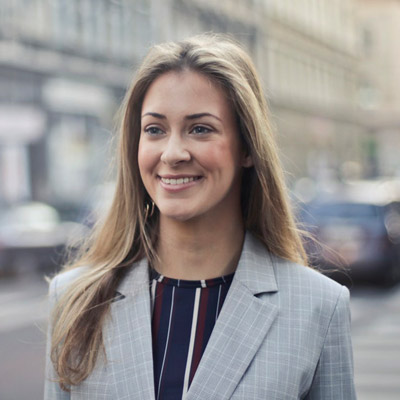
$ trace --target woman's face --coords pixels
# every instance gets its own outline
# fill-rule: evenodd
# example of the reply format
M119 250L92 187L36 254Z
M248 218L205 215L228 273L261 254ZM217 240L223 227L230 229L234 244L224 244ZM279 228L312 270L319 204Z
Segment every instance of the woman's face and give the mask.
M141 134L139 143L138 160L141 177L147 191L159 209L161 218L170 218L183 221L206 216L214 219L227 213L234 217L240 210L240 182L242 166L251 166L251 160L243 153L233 111L226 98L224 91L210 82L204 75L189 70L181 72L168 72L157 78L150 86L144 98L141 114Z

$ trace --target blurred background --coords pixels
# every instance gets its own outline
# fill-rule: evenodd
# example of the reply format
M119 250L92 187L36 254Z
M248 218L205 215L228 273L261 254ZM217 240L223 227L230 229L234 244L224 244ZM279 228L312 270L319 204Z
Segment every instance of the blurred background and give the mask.
M150 45L160 41L181 39L204 31L229 32L245 46L255 61L265 89L292 199L302 228L316 237L319 243L304 241L312 263L324 272L350 288L352 296L353 335L356 381L359 400L400 399L400 54L398 46L400 35L400 0L0 0L0 400L41 399L43 392L47 285L42 277L56 272L61 267L65 247L69 240L84 236L112 198L113 185L114 116L137 66Z

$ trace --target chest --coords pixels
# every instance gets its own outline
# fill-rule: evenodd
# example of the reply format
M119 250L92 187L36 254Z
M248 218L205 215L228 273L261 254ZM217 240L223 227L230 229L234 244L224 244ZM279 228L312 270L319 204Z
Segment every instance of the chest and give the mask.
M259 298L252 306L244 299L238 298L227 303L216 323L189 390L186 399L234 399L238 400L265 399L300 399L310 386L317 364L323 338L318 335L309 335L315 329L312 315L300 319ZM150 297L144 308L135 303L118 305L105 327L104 335L106 343L107 363L101 363L90 377L79 387L75 388L71 394L72 399L155 399L153 348L151 324L152 311ZM143 315L143 308L148 309Z

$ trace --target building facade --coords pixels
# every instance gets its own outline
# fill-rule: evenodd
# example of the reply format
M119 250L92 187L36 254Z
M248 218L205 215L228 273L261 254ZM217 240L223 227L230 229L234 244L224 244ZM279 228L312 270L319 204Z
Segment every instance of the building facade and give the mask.
M8 203L24 199L44 200L59 205L80 203L93 183L101 181L114 126L112 119L138 61L152 42L180 39L198 33L208 31L231 33L249 50L261 75L271 109L271 116L289 183L306 176L322 181L337 177L350 165L360 172L366 162L362 142L366 139L358 111L358 97L360 78L358 72L360 51L354 0L297 0L295 8L290 0L134 0L15 0L11 2L0 2L0 172L1 179L0 202Z
M368 130L371 144L370 148L371 158L375 159L376 168L381 174L391 176L400 176L400 165L398 151L400 144L400 56L398 49L398 39L400 35L400 0L358 0L357 12L360 23L360 30L362 47L360 69L361 84L360 89L360 99L362 118Z
M258 61L260 66L267 66L263 71L267 91L275 119L279 141L284 152L283 161L289 173L295 178L301 176L309 176L318 181L341 178L346 171L346 166L352 164L363 165L363 156L360 152L360 143L363 139L363 128L358 121L358 72L359 52L357 36L357 24L353 2L346 0L303 0L296 2L296 8L291 1L270 0L263 3L265 10L265 35L264 46Z
M271 109L271 113L289 182L304 176L310 176L317 180L336 178L351 173L362 174L367 160L363 150L366 139L364 127L359 118L358 96L360 80L358 71L360 58L359 29L355 8L356 4L353 0L298 0L295 6L288 0L222 0L217 2L210 0L172 0L160 1L169 11L169 17L163 35L171 39L180 39L190 34L208 31L226 32L234 35L250 52L261 75Z
M66 209L82 202L95 182L100 182L109 158L108 152L113 129L112 118L124 93L135 66L151 40L150 3L145 0L125 1L97 0L17 0L0 2L0 178L0 204L32 199L49 202Z

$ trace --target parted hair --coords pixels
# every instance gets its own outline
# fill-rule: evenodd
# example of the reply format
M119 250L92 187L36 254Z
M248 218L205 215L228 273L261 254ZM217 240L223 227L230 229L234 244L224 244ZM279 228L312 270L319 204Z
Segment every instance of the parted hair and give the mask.
M308 263L303 248L300 232L297 228L291 211L274 137L270 124L267 103L256 71L251 59L238 43L226 35L214 34L201 34L179 42L162 43L152 47L138 69L127 91L117 115L118 152L116 188L112 204L107 214L95 226L91 234L81 246L78 256L64 266L63 271L83 266L87 266L75 284L67 288L55 306L52 315L51 358L62 389L67 390L83 381L92 371L97 360L105 354L102 333L102 328L118 286L126 273L136 261L146 257L151 261L155 259L159 216L157 207L153 213L148 212L150 199L141 180L138 164L138 149L141 127L141 110L144 97L149 87L155 79L166 72L190 70L202 74L215 84L222 87L234 111L242 144L252 158L253 166L243 170L241 194L241 205L245 228L258 237L272 254L304 265Z

